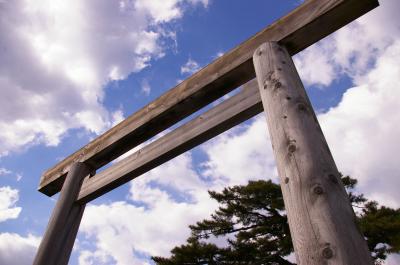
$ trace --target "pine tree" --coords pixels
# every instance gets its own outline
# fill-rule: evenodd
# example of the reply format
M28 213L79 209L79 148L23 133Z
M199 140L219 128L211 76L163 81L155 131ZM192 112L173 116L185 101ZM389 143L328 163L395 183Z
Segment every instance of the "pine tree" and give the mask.
M271 181L258 180L260 181L250 181L246 186L235 186L226 188L221 192L209 191L211 198L216 200L221 206L212 214L210 219L204 220L190 226L192 233L186 244L173 248L169 258L159 257L151 257L157 265L180 265L189 264L198 265L202 264L207 265L227 264L234 265L251 264L260 265L295 264L284 258L293 252L293 248L283 202L282 194L279 186ZM389 253L400 253L400 209L393 209L383 206L379 206L377 202L368 200L361 194L354 193L354 189L358 181L347 176L341 178L348 192L350 201L356 210L358 224L367 241L370 250L376 264L380 264L386 258ZM209 241L216 238L226 238L227 242L226 247L220 247Z

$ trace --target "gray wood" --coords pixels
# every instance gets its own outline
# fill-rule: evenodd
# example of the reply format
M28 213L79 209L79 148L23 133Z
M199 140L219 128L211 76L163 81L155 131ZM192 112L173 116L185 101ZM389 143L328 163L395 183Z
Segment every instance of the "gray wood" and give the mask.
M85 203L121 185L192 148L208 140L259 113L263 111L256 80L253 80L245 85L242 91L178 128L172 131L144 147L131 155L92 177L87 177L84 182L78 197L79 203Z
M129 150L186 117L206 105L255 77L252 59L253 52L263 42L273 40L284 44L292 55L300 51L379 5L377 0L309 0L290 13L261 31L251 38L207 66L119 124L45 172L40 180L39 191L50 196L58 192L61 188L67 173L74 162L84 162L96 170Z
M75 202L83 181L84 177L88 176L90 172L90 168L83 163L74 163L69 172L61 191L60 196L54 209L50 219L44 236L41 242L34 261L32 265L67 265L73 246L80 223L84 210L86 204L80 204Z
M340 180L340 176L305 90L295 68L290 55L284 47L275 42L269 42L261 45L255 52L253 59L263 106L266 113L268 127L279 173L284 200L288 216L289 224L298 264L317 265L323 264L360 265L373 264L365 241L356 226L354 213L344 188Z
M85 204L76 204L71 210L65 225L66 232L63 235L63 242L60 246L57 264L62 265L67 265L73 248L76 237L85 208Z

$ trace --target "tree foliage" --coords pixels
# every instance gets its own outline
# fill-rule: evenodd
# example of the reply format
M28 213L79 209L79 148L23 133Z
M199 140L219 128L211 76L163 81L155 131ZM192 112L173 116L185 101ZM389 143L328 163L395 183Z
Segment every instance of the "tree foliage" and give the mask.
M209 191L210 196L220 204L219 208L207 219L190 226L192 233L186 244L173 248L171 257L151 257L156 264L161 265L205 264L209 265L220 264L238 265L242 264L269 265L282 264L295 264L284 258L293 252L292 244L280 186L270 181L258 180L260 181L250 181L246 186L235 186L226 188L221 192ZM393 209L383 206L379 206L377 202L368 200L361 194L357 194L353 191L358 181L347 176L342 177L342 181L348 192L350 201L355 208L359 227L367 240L367 244L376 263L380 264L386 258L389 253L400 253L400 209ZM221 247L212 242L225 237L226 241L225 247Z

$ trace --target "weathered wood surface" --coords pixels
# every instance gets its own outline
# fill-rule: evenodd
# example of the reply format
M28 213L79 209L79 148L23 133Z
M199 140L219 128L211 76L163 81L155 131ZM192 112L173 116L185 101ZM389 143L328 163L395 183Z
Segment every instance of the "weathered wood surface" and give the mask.
M291 55L300 51L379 5L377 0L309 0L290 13L269 26L251 38L204 68L119 124L91 142L87 145L48 170L42 175L38 190L48 195L56 194L61 188L67 173L73 162L84 162L95 169L99 168L182 119L225 94L255 77L252 59L252 55L255 49L265 41L278 41L287 47Z
M267 121L272 144L277 163L285 205L287 211L290 229L298 264L317 265L323 264L348 265L362 265L373 264L366 244L355 223L355 216L344 188L340 180L340 176L314 112L297 72L290 55L284 47L275 42L270 42L262 45L255 51L253 59L263 105L267 117Z
M204 113L142 148L128 157L111 166L93 177L85 179L78 197L78 203L85 203L121 185L171 159L231 128L236 125L263 111L256 80L248 82L244 87L242 91Z
M50 219L44 236L41 242L34 261L32 265L67 265L81 220L85 208L85 204L79 204L75 202L80 190L84 177L88 176L91 170L89 167L82 163L74 163L69 172L61 191L60 196L54 209Z

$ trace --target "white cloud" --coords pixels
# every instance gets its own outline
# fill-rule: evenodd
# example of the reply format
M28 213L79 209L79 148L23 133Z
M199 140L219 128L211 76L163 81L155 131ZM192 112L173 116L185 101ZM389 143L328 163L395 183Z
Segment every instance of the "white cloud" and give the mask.
M149 80L144 79L142 82L141 86L141 90L144 95L147 96L149 95L151 91L151 87L148 81Z
M13 173L11 171L5 168L1 167L0 170L0 176L3 175L7 175Z
M269 139L269 135L264 115L261 115L254 119L250 125L238 127L233 129L229 132L215 138L203 146L203 149L210 159L203 164L204 168L204 174L210 177L216 181L222 181L222 185L230 185L245 184L250 179L272 178L277 175L271 145Z
M24 237L14 233L0 233L0 264L26 265L32 264L33 259L40 241L40 238L30 235Z
M329 86L333 80L337 79L345 74L356 80L361 76L365 75L375 61L385 50L390 45L400 36L400 26L397 17L397 12L400 8L400 2L396 0L386 0L380 2L381 6L372 11L316 44L308 48L304 51L294 57L294 60L303 82L307 85Z
M177 244L184 243L190 232L188 226L212 212L217 205L210 200L207 192L208 184L200 180L199 176L193 170L191 156L187 153L134 180L131 184L130 198L135 204L127 202L115 202L110 204L94 205L89 205L86 210L81 229L91 242L94 237L96 244L96 252L85 252L81 253L82 264L91 264L82 262L96 258L113 258L118 265L133 264L144 264L146 260L142 255L168 255L171 248Z
M79 265L104 265L109 264L113 261L111 257L105 252L100 250L92 251L85 250L80 252L79 258L78 263L79 261Z
M206 183L201 180L198 174L194 171L192 157L190 152L183 154L169 162L162 165L150 171L139 179L137 179L131 183L132 187L131 186L132 199L134 199L135 191L140 190L136 185L148 184L152 182L155 182L165 188L166 187L174 189L182 193L189 193L194 192L205 187Z
M155 1L137 0L135 3L135 8L140 11L145 12L150 14L156 22L166 22L172 20L170 19L178 18L182 16L182 11L177 5L179 1L177 0L161 0Z
M181 74L192 74L200 70L200 66L197 62L190 58L189 58L187 62L181 68Z
M0 13L1 19L0 24L2 59L0 63L0 130L0 155L5 155L12 151L34 144L43 143L47 145L57 145L67 130L71 128L83 128L90 132L98 134L112 125L112 114L103 107L104 86L108 81L122 79L130 73L139 71L150 64L151 59L163 57L165 41L159 41L173 35L162 28L165 23L182 16L183 12L181 5L184 1L173 0L163 1L81 1L77 0L69 1L54 0L40 1L16 0L1 3ZM185 1L190 4L195 2Z
M294 60L296 67L300 73L302 80L305 85L313 85L326 86L330 85L332 81L336 78L337 73L335 72L333 59L326 55L332 49L327 49L325 46L318 43L312 46L294 57Z
M186 0L188 1L180 0L155 0L151 1L143 0L136 0L134 7L140 12L141 11L148 14L154 19L155 23L160 23L167 22L171 20L179 18L183 15L182 4L186 2L194 5L199 3L203 4L204 8L208 6L208 0ZM121 1L123 7L125 7L128 1Z
M3 186L5 187L0 187L0 222L3 222L9 219L17 219L22 209L21 207L17 207L15 206L19 198L19 191L8 186Z
M7 169L3 167L0 167L0 176L8 176L13 175L17 181L20 181L22 178L23 177L22 174L18 173L15 173L10 170Z
M398 83L400 82L400 40L398 40L383 52L377 61L376 66L367 74L360 79L364 80L356 86L346 91L339 105L331 109L326 113L318 116L339 168L348 174L359 179L362 190L374 198L391 206L399 207L400 196L396 187L400 187L397 153L400 147L398 136L400 132L400 117L396 110L400 108Z
M204 218L216 209L217 205L208 195L207 190L220 190L228 185L243 184L252 179L270 177L274 172L274 163L270 155L272 151L268 142L267 130L263 115L253 121L250 125L241 127L220 136L207 144L203 148L210 160L203 167L200 173L195 172L191 153L186 153L132 181L129 198L134 203L126 202L117 202L87 207L82 224L81 230L90 242L95 241L96 248L94 252L86 251L81 253L81 264L91 264L92 260L97 260L96 264L102 264L100 260L113 259L118 265L131 264L144 264L143 254L168 256L172 247L184 243L190 232L187 226ZM225 160L227 167L223 166Z
M112 113L112 126L114 126L121 122L125 119L124 114L122 110L123 109L120 109Z
M210 2L209 0L189 0L189 2L193 4L197 4L199 3L203 5L204 7L208 7L208 6Z
M22 174L18 174L17 172L16 176L16 180L19 181L23 178L23 175Z

